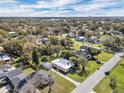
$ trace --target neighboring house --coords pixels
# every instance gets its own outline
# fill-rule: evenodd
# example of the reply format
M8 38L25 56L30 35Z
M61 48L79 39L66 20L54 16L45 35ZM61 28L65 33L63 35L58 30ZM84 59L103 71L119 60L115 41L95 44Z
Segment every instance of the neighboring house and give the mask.
M6 84L10 86L11 88L12 93L30 93L28 92L31 87L35 87L33 88L37 90L40 88L43 88L49 84L49 82L50 78L53 83L53 79L48 77L48 75L41 71L34 72L30 74L27 76L24 75L22 70L21 68L13 69L12 68L10 65L7 64L0 67L0 80L2 80L2 82L1 82L3 85ZM26 89L26 87L28 88L27 92L24 90L22 89ZM8 69L9 70L4 70L4 69ZM29 85L29 87L26 86ZM34 93L33 91L32 93Z
M47 44L45 43L49 43L49 38L43 38L42 37L41 42Z
M74 66L74 64L70 61L66 59L60 58L58 59L56 59L52 61L53 66L62 71L66 73L70 70L70 68Z
M4 53L0 53L0 62L11 62L11 58L7 55L9 54Z
M99 41L97 36L93 36L89 38L88 41L88 42L98 44L101 42Z
M37 39L35 43L38 45L40 45L44 43L45 44L46 44L50 43L48 38L40 38L42 39Z
M39 88L43 88L48 85L49 85L49 82L53 83L53 81L52 77L50 77L45 73L41 70L40 70L36 72L35 72L29 80L30 82L31 80L31 82L36 88L41 89ZM50 82L50 80L51 80L51 81Z
M42 64L41 64L44 69L49 70L53 67L52 66L50 63L46 62L42 62Z
M87 55L87 50L85 49L81 49L77 51L76 52L76 56L79 56L77 57L81 56L86 57Z
M90 55L88 54L88 50L86 49L81 49L77 51L76 52L76 56L79 57L84 57L88 59L91 59Z
M85 37L81 36L76 36L75 40L76 39L78 41L86 41L87 39Z
M70 33L66 36L73 38L77 37L76 36L75 34L71 33Z

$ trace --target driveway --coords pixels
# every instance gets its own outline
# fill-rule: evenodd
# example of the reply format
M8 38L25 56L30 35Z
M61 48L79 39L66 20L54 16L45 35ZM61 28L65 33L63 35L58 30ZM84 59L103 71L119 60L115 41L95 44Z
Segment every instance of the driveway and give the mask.
M114 56L101 67L100 68L100 69L95 72L88 78L76 88L70 93L90 93L95 86L104 78L105 74L106 71L110 71L120 60L121 59L120 56L122 56L124 53L116 53Z
M53 69L51 69L51 70L59 75L72 83L76 86L78 86L80 83L64 75L57 71Z

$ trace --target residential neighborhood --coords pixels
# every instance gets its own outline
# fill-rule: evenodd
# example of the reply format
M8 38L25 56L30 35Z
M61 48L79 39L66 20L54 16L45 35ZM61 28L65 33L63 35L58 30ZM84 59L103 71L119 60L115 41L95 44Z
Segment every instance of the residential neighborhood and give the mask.
M6 18L1 20L1 26L2 28L2 23L6 23L6 26L11 26L7 29L3 27L0 31L1 40L0 41L0 93L82 93L81 91L85 91L83 93L104 93L100 90L106 91L108 93L111 91L120 91L117 93L123 93L123 78L120 83L121 78L119 78L114 74L110 73L113 72L113 69L118 70L120 62L123 66L124 45L123 30L123 26L120 25L120 28L115 31L107 30L102 27L107 22L112 22L108 21L104 21L104 24L101 25L102 30L91 30L90 26L85 23L86 29L82 28L71 26L71 21L76 21L83 26L80 22L85 22L85 20L72 19L66 20L68 19L54 20L46 19L45 21L39 18L39 24L44 23L44 27L42 27L35 22L36 19L30 19L29 23L30 22L35 21L28 28L24 22L27 22L25 18L18 18L12 19ZM61 27L57 27L58 24L64 24L65 21L68 22L69 28L65 25ZM104 84L104 86L109 86L105 89L101 89L100 81ZM12 25L8 24L9 20L13 22ZM18 24L17 27L13 28L13 24ZM88 19L91 23L94 20ZM31 28L32 31L25 31ZM123 67L120 68L119 71L123 70ZM117 75L121 74L117 71L116 73ZM9 35L6 37L4 37L4 34ZM115 24L119 25L121 21ZM17 28L19 24L23 24L22 25ZM105 85L105 81L109 85ZM14 33L9 33L14 30ZM50 21L54 23L55 24L51 24ZM23 23L17 23L21 21ZM32 27L36 29L32 30ZM8 21L3 21L6 19ZM114 21L114 19L110 21ZM117 33L121 32L121 34ZM16 30L18 29L21 31ZM15 21L18 20L18 22ZM52 27L49 26L52 25ZM99 21L100 23L100 18ZM110 28L113 29L115 28ZM122 77L124 76L119 76Z
M0 93L124 93L124 29L124 0L0 0Z

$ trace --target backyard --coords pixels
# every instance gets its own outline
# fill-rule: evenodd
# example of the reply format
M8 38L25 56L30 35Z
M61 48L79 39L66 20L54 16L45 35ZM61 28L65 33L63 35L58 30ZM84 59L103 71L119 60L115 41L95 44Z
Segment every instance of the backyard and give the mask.
M111 71L110 75L105 77L95 88L95 91L98 93L111 93L112 91L111 87L109 85L111 76L112 77L114 77L116 81L117 85L117 89L118 93L124 93L124 74L123 76L124 68L124 59L123 59L119 62L121 63L118 63L116 67Z

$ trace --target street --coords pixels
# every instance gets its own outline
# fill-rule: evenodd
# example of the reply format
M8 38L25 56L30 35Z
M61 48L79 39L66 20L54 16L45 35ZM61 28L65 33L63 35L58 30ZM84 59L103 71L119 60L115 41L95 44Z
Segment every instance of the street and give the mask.
M105 74L106 71L110 71L120 60L121 59L120 56L122 56L124 53L116 53L113 57L102 66L101 65L100 69L95 72L88 78L76 88L70 93L90 93L97 84L104 78Z

